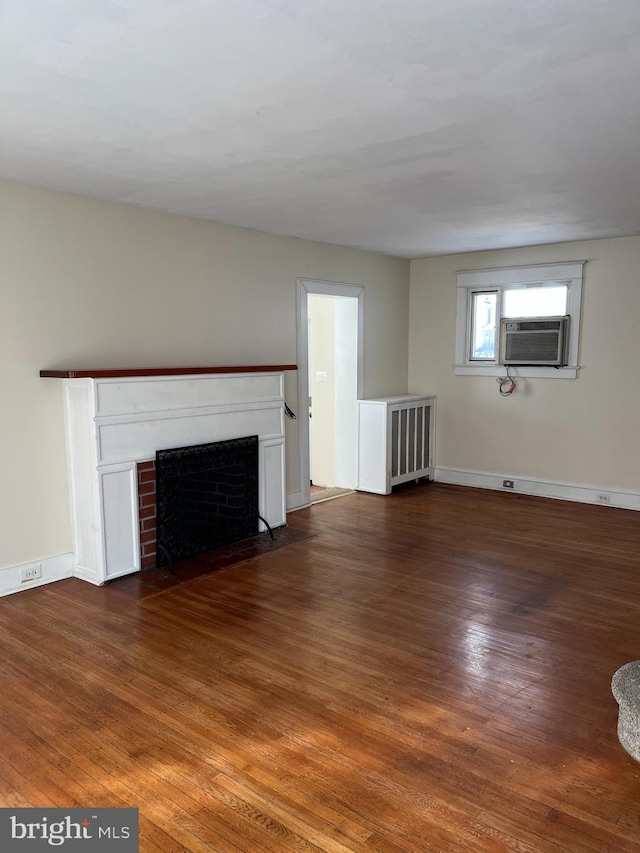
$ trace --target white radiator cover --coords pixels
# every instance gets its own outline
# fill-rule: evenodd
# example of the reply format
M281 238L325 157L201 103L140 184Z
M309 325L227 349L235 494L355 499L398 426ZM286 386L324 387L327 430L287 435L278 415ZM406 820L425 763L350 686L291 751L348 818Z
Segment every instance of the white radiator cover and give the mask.
M273 528L285 524L284 375L279 372L248 373L106 378L73 378L64 380L64 391L74 550L74 575L95 584L138 571L140 567L139 526L136 463L155 458L156 450L218 441L257 434L259 438L259 511Z
M433 477L434 453L435 396L398 395L394 396L358 400L358 469L357 490L380 494L389 494L395 485L425 477Z

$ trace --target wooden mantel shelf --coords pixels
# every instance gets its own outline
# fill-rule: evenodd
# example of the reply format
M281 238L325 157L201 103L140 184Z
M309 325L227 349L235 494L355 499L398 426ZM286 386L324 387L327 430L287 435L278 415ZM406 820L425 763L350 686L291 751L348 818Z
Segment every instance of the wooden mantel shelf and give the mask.
M145 368L133 369L93 369L41 370L39 376L45 378L59 378L63 379L92 378L96 379L105 378L187 375L202 374L277 372L297 370L297 365L293 364L277 365L229 366L204 367Z

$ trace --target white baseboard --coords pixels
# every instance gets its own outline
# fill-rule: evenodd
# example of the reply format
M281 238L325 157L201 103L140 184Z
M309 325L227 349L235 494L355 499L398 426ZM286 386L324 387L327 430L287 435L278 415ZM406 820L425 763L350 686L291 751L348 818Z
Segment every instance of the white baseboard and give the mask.
M85 567L77 564L73 573L73 576L99 587L105 582L99 579L96 569L88 569ZM123 571L119 576L132 573L128 571Z
M434 479L439 482L525 494L534 495L550 498L595 504L635 510L640 510L640 492L589 485L568 483L524 477L512 474L499 474L439 466L434 470ZM504 488L502 484L505 479L513 480L514 489ZM604 501L597 496L607 496L610 501Z
M291 512L308 507L310 503L305 501L303 495L302 491L292 492L286 495L286 508L287 512Z
M73 576L73 554L68 553L20 565L0 569L0 597L47 584ZM41 577L31 581L21 582L21 571L32 568L41 567Z

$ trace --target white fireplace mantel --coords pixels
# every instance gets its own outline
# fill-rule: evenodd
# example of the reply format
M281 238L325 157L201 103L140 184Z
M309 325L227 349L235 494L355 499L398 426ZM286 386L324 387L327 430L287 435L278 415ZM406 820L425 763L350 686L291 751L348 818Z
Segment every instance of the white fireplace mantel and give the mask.
M273 368L237 369L174 373L113 371L93 374L89 371L43 371L41 375L63 378L74 546L74 575L97 585L140 570L140 552L136 464L154 458L157 450L205 443L252 435L259 436L259 512L273 528L285 524L284 369L296 369L290 365Z

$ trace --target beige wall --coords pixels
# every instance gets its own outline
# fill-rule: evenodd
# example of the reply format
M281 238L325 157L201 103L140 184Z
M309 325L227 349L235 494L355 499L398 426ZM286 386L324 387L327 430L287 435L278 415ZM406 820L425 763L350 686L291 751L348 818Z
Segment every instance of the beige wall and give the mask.
M409 390L437 394L437 464L454 468L632 490L640 490L640 453L637 446L640 433L640 236L523 249L468 254L411 262ZM495 378L454 376L456 284L456 270L558 262L587 259L582 310L583 314L580 358L581 370L578 380L529 379L520 381L517 392L510 398L500 397Z
M389 257L236 228L7 183L0 183L0 354L2 358L0 438L0 568L71 551L64 441L61 382L38 378L41 367L110 367L292 363L296 361L296 277L362 284L365 288L365 393L370 396L406 390L408 317L408 262ZM299 478L296 424L287 422L288 491L297 491ZM287 402L297 408L295 375L287 376Z
M309 392L312 399L312 419L310 423L311 465L311 478L314 484L329 487L335 486L335 398L336 394L335 335L335 299L331 297L308 294L308 309L310 341L309 350ZM322 382L317 380L318 371L326 372L326 381Z

